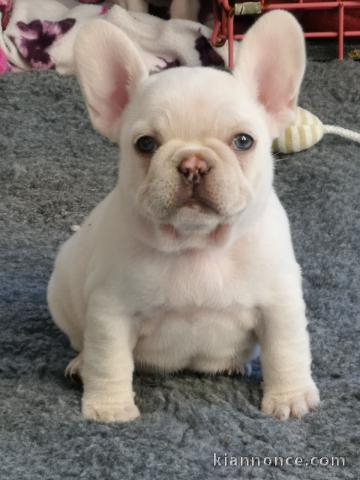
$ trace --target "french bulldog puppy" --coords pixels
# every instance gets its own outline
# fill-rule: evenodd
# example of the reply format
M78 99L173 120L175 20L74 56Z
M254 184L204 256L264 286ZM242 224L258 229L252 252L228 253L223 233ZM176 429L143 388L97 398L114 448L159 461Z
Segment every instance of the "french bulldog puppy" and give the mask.
M102 20L97 20L81 29L75 45L76 66L89 114L95 129L120 145L119 177L116 187L90 214L81 227L61 248L48 288L48 302L54 321L68 336L73 347L80 354L67 366L70 373L78 372L83 382L82 412L86 418L106 422L134 420L140 414L134 400L132 381L134 368L171 372L187 369L203 372L240 371L256 346L260 345L264 381L263 412L279 418L300 417L318 405L319 395L311 375L311 358L301 281L301 272L294 255L287 216L273 188L272 140L294 117L298 94L304 71L305 57L303 34L296 20L288 13L277 11L265 15L250 29L241 45L234 73L203 67L179 67L150 76L135 47L118 28Z

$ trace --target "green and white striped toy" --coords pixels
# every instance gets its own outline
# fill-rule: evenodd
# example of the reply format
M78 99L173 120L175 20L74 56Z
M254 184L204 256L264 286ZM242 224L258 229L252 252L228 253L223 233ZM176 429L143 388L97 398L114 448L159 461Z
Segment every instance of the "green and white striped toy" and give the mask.
M337 126L328 125L324 125L317 116L298 106L295 122L287 127L277 139L273 143L273 149L275 152L288 153L298 152L310 148L322 139L325 134L335 134L360 143L360 133Z

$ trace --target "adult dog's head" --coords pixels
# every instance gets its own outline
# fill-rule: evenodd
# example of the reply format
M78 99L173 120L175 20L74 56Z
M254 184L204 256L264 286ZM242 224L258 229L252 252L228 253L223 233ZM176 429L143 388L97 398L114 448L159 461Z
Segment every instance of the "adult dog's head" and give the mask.
M259 215L266 202L272 187L273 165L271 154L272 141L293 118L305 64L305 53L303 36L300 26L290 14L278 11L263 16L250 30L239 48L234 73L203 67L178 67L151 76L134 45L118 28L103 20L94 21L80 31L75 47L76 67L92 122L97 130L120 145L121 157L118 186L129 223L124 228L131 229L146 242L159 249L169 251L218 245L222 245L233 238Z

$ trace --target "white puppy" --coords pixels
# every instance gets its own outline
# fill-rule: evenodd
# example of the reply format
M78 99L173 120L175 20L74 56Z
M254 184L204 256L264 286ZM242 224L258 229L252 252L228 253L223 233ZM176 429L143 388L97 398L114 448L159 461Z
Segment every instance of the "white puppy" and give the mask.
M93 210L80 229L61 248L48 289L48 302L55 322L68 336L78 355L67 368L80 374L84 385L82 412L86 418L102 421L129 421L140 415L134 400L132 381L134 368L149 368L167 372L188 369L204 372L240 371L256 345L260 343L264 385L263 412L284 419L290 416L301 416L319 404L319 394L311 376L311 357L299 267L295 259L287 217L273 189L272 140L293 117L305 65L304 42L301 28L290 14L275 11L262 17L248 33L242 44L234 75L217 69L180 67L150 76L132 43L114 26L99 19L81 30L75 48L77 70L91 119L96 129L120 145L121 157L118 182L114 190Z

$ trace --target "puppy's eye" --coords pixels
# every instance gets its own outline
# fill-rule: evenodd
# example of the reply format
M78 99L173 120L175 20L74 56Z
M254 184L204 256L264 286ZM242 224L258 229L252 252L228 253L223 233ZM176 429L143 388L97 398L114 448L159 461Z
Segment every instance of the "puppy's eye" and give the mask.
M252 146L254 142L253 138L249 135L245 133L241 133L237 135L233 138L232 144L233 148L240 151L249 150Z
M138 140L134 143L137 149L140 153L147 154L153 154L159 146L157 141L154 137L146 135L136 139Z

